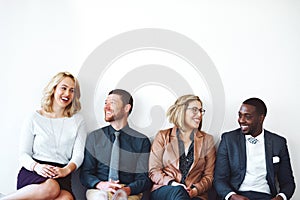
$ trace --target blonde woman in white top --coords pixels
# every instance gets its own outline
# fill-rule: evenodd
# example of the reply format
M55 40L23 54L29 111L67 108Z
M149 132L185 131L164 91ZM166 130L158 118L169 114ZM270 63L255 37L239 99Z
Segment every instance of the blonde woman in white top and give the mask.
M3 199L58 199L74 199L71 188L71 173L80 166L83 160L86 135L86 130L85 123L81 115L77 113L81 108L79 99L80 97L80 89L77 79L71 74L67 72L61 72L54 76L44 90L44 94L41 105L41 109L33 113L25 122L21 135L20 151L21 150L20 160L22 167L18 175L17 188L18 189L15 193L5 196Z

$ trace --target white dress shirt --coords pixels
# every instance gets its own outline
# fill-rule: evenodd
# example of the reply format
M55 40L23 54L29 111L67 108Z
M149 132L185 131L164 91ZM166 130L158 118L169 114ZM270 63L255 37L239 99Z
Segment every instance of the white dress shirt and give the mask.
M266 178L267 174L265 154L265 150L264 129L261 134L256 137L255 137L258 141L254 144L250 143L247 139L253 136L249 135L245 135L246 143L246 172L244 180L241 185L239 189L239 191L252 191L270 194L270 189ZM228 200L232 194L235 194L235 192L231 192L226 195L225 199ZM277 194L279 195L285 200L287 200L285 194L281 193Z
M258 140L256 144L253 144L248 141L248 138L253 137L250 135L245 135L246 141L246 172L244 180L241 185L239 189L239 191L253 191L270 194L270 189L266 179L267 173L266 164L265 153L264 132L263 130L262 133L256 137L254 137Z

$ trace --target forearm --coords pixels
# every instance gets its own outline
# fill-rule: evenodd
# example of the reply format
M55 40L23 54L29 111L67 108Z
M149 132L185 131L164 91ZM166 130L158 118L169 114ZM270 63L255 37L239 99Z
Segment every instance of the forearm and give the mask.
M27 119L24 123L21 131L21 135L19 151L19 160L20 164L28 170L30 170L32 171L33 166L36 162L32 159L33 151L34 135L33 137L32 130L31 120Z
M158 169L151 169L149 172L149 176L153 183L160 185L168 185L169 181L174 180L174 178L165 174L162 170Z
M207 177L202 177L200 181L196 183L193 184L193 186L197 189L198 193L199 194L203 193L207 191L212 187L213 183L213 176L205 176Z
M67 175L71 173L76 170L77 167L75 163L71 162L69 164L68 162L68 166L67 164L63 169L66 171Z
M236 180L233 182L237 182L238 179L235 177L239 177L239 173L233 173L235 172L239 172L236 168L233 172L232 169L233 167L234 169L234 165L232 165L228 162L233 162L228 154L226 137L225 138L222 134L222 139L219 145L217 154L215 167L214 172L214 177L213 184L216 191L221 198L224 199L226 195L227 195L232 192L236 192L235 187L236 184L232 184L231 178L232 179Z
M202 173L200 181L195 183L194 184L200 194L204 192L205 192L212 187L214 174L215 162L216 155L215 152L215 148L211 149L205 158L205 168L203 172Z
M21 154L19 159L21 166L22 166L28 170L33 171L33 167L36 163L32 158L32 157L25 153L22 153L22 156Z
M220 179L214 179L213 184L215 189L219 196L223 199L225 199L226 195L230 194L231 193L235 193L236 190L233 188L231 186L227 181Z
M97 169L98 164L99 164L97 160L93 155L95 155L95 152L91 151L94 149L91 147L89 147L89 144L91 144L91 142L87 142L87 145L84 156L84 160L80 168L80 180L82 184L86 187L90 189L94 189L97 183L98 183L102 180L98 177L97 170L101 170L102 169ZM92 139L94 138L89 138Z
M95 189L96 185L101 181L102 181L95 173L94 168L89 168L89 167L85 165L85 162L80 169L80 175L79 175L81 183L86 187L89 189ZM106 179L105 181L107 181Z
M141 175L143 176L138 178L140 179L136 179L136 180L132 182L125 186L131 187L130 188L132 196L133 195L139 194L140 193L151 188L152 184L150 179L146 176L148 175Z
M84 157L84 153L86 140L87 134L84 122L82 122L78 129L78 134L75 140L74 146L72 152L72 157L70 161L75 163L77 168L80 167L83 161Z

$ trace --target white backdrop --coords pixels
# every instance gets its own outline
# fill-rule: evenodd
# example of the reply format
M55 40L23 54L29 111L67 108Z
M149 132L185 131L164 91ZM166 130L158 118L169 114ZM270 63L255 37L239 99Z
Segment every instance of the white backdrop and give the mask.
M68 71L79 76L82 87L83 114L87 121L89 130L104 125L102 107L107 92L117 86L120 80L125 78L130 71L142 66L146 69L152 67L159 70L150 75L163 75L168 78L168 73L159 72L166 66L169 72L173 71L191 87L192 91L202 98L207 109L203 129L214 135L217 142L222 132L237 128L237 112L242 101L249 97L260 97L267 103L268 113L265 122L265 128L287 137L296 184L300 182L300 158L297 138L300 131L299 122L300 97L299 90L300 82L298 77L300 62L299 54L300 50L300 1L283 0L222 1L152 1L146 2L129 0L104 2L87 0L83 1L28 1L24 0L12 1L0 0L0 72L1 110L0 123L1 127L0 156L1 163L0 178L0 193L8 193L15 190L17 173L19 168L18 153L20 129L26 115L39 108L43 88L53 75L60 71ZM116 58L98 75L93 90L89 90L90 83L87 72L93 73L98 63L87 71L83 71L93 53L99 53L98 47L108 51L98 55L101 60L112 54L108 46L119 48L112 44L115 37L137 30L145 30L150 38L150 30L164 30L171 34L181 36L197 45L206 53L206 58L212 65L212 70L216 76L216 82L221 83L221 87L208 83L201 67L192 68L191 60L184 60L178 52L161 50L160 46L169 38L165 37L153 48L132 49ZM170 88L156 80L152 82L150 76L150 82L141 83L132 90L135 98L135 109L131 117L131 124L141 128L151 137L157 132L150 125L154 117L164 120L155 127L163 128L169 125L160 113L168 108L176 98L176 88ZM221 88L223 93L218 100L212 99L215 87ZM120 42L120 48L127 48L135 40ZM300 199L300 194L297 190L292 199ZM186 86L178 81L178 90ZM218 120L213 117L220 111ZM152 36L155 40L161 36ZM156 104L161 106L153 108Z

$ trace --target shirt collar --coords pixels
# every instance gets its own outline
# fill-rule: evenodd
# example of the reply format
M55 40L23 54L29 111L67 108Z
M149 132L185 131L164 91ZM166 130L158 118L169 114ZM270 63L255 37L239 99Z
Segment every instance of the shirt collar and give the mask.
M190 135L191 142L192 141L194 141L194 134L195 130L194 129ZM177 128L176 133L177 138L180 140L181 140L179 136L180 132L179 128Z
M117 132L121 132L125 133L129 132L130 128L128 124L127 125L122 128L123 129L118 130L119 131ZM115 130L110 124L109 129L109 133L113 133L112 134L117 131L117 130Z
M264 135L265 133L264 128L261 133L260 135L259 133L259 135L255 137L259 142L263 142L264 140ZM246 140L249 138L254 137L250 135L245 135Z

